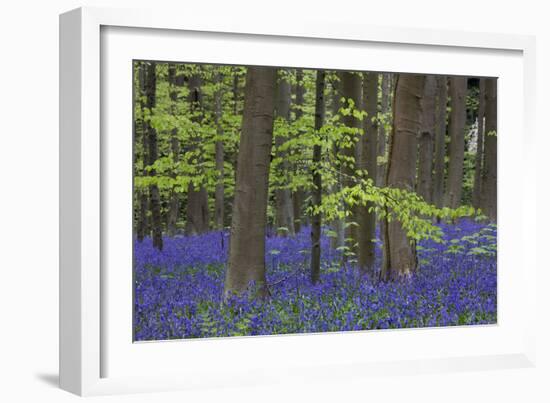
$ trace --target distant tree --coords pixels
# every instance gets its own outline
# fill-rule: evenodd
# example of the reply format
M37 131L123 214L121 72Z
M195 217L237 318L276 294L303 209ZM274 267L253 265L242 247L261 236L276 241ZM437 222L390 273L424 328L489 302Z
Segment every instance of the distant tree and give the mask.
M312 215L311 244L311 280L314 285L319 281L321 248L320 242L321 238L321 226L322 220L321 213L317 212ZM323 188L321 166L321 140L319 137L313 148L312 168L313 174L312 204L315 208L321 206ZM314 127L316 136L320 136L320 131L323 126L325 117L325 97L324 93L325 87L325 72L322 70L317 70L316 83L315 120Z
M424 91L425 75L400 74L397 79L394 104L394 120L389 152L387 179L387 186L405 190L410 192L414 191L416 166L417 144L417 137L420 129L422 108L420 101ZM384 280L388 280L413 273L417 268L416 242L407 236L407 231L399 220L385 221L383 263L381 275Z
M417 188L417 193L428 203L432 203L432 176L434 152L435 122L435 117L436 110L435 106L436 96L436 77L432 75L427 75L425 81L425 86L421 104L422 108L422 123L419 138L418 171Z
M331 74L330 78L331 90L331 118L334 120L339 117L339 111L342 106L341 97L342 97L340 76L337 74ZM336 249L344 246L345 240L344 220L340 218L335 218L330 221L330 227L333 234L330 243L332 249ZM342 186L342 177L341 173L342 169L342 164L336 159L334 159L333 167L335 172L336 180L329 190L333 193L340 191ZM338 155L341 153L337 142L333 142L331 151L334 155Z
M377 153L379 157L385 160L386 156L386 147L388 135L388 128L391 121L388 122L391 118L392 73L383 73L381 76L381 91L380 114L382 118L378 125L378 137L377 146L378 150ZM378 186L384 186L384 183L386 175L386 162L382 162L378 167L377 172L377 178L376 182Z
M170 103L170 113L174 120L177 119L178 113L178 90L183 84L183 76L177 74L177 65L168 65L168 72L169 93ZM167 215L167 231L170 236L175 236L177 229L176 227L180 212L180 194L173 187L170 191L169 205ZM178 127L173 127L170 132L170 149L174 163L178 163L180 159L180 141L178 135ZM176 177L175 173L172 173L172 178Z
M286 187L286 183L281 183L275 190L275 227L280 236L294 235L294 208L290 189ZM291 84L287 76L288 71L282 70L278 80L277 91L276 116L281 120L283 124L288 124L290 120L291 92ZM290 169L290 164L286 157L286 152L281 149L288 137L289 133L285 133L279 132L275 139L276 157L280 159L279 167L277 174L283 177L289 173Z
M356 167L360 170L366 170L367 174L366 178L370 179L374 185L377 177L377 155L378 125L377 119L378 115L378 73L363 73L363 102L366 113L366 117L364 121L364 134L360 137L359 144L359 156ZM359 269L364 273L374 273L375 257L375 241L376 215L373 203L365 203L367 204L357 206L358 238L358 261Z
M487 78L485 88L485 114L486 118L485 137L485 158L482 182L483 195L482 198L482 209L492 222L497 222L497 78Z
M145 81L147 73L145 62L139 62L137 65L137 80L136 97L139 113L136 115L134 123L134 132L137 140L137 135L141 133L141 169L135 174L144 176L148 173L145 168L148 164L148 157L147 153L148 145L148 129L144 118L146 105L145 104ZM148 189L136 188L139 205L139 210L137 218L136 233L137 239L140 243L150 231L148 219L149 201ZM136 151L137 154L137 146Z
M214 118L216 129L215 154L215 165L218 176L215 188L215 197L214 222L217 229L222 229L224 225L224 169L224 145L223 138L224 132L222 118L223 120L223 108L222 104L224 92L223 85L223 74L217 71L215 74L214 105Z
M152 221L151 225L152 231L153 246L159 250L163 250L162 225L161 217L160 194L157 184L151 184L149 187L150 202ZM145 107L150 111L154 110L156 103L156 90L157 86L156 73L156 63L148 61L145 65L146 72L145 77ZM148 158L151 165L158 157L158 151L157 132L151 123L151 119L145 119L145 130L147 131L148 147ZM155 177L155 169L151 169L148 174Z
M486 94L485 87L485 78L480 78L479 83L478 111L477 116L477 131L476 148L475 167L474 182L472 202L473 206L477 208L481 208L482 182L483 165L485 126L485 98Z
M342 183L344 187L350 187L355 184L353 179L355 175L357 151L357 143L362 126L362 119L352 112L344 114L341 122L349 129L345 136L344 140L340 142L340 153L343 159L341 171L343 176ZM362 78L360 74L355 72L340 72L341 86L341 94L345 101L347 107L361 108L362 104ZM347 220L346 225L345 237L352 251L356 252L357 237L356 216L355 211L352 211Z
M233 293L240 294L247 290L251 282L255 283L257 294L265 297L268 293L265 274L265 240L267 220L268 187L272 144L276 80L276 70L269 67L248 67L246 77L244 107L241 136L238 156L235 197L232 214L230 249L224 288L225 297Z
M445 206L455 209L461 204L462 192L465 141L466 105L467 77L450 77L450 84L451 112L449 130L451 139L450 143L448 179L445 196Z
M186 216L187 218L185 230L186 235L201 234L209 230L209 220L208 193L204 184L200 184L190 181L187 191L187 203ZM189 90L188 101L190 105L192 120L199 125L203 120L201 83L202 81L199 73L195 73L190 77L188 82ZM200 138L201 130L191 129L189 140L189 147L192 151L196 151L202 139ZM203 155L196 155L196 161L202 160Z
M305 100L304 98L306 89L304 83L304 73L302 69L297 69L296 72L295 101L294 105L295 115L295 121L298 122L304 114ZM303 213L304 191L300 186L292 195L294 222L294 229L295 233L300 233L303 219ZM299 137L302 133L298 133Z
M447 88L447 76L439 76L437 79L437 91L436 120L434 146L435 150L434 159L434 166L433 189L432 200L436 207L441 208L444 204L445 169L446 142L447 124L447 105L448 101Z

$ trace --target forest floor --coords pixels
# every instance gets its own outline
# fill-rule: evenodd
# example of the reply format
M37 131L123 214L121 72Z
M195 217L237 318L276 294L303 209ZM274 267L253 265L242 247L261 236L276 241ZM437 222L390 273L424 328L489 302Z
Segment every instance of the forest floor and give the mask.
M418 245L419 270L412 277L392 282L382 282L359 275L352 263L343 264L341 254L329 247L330 240L326 235L322 235L322 271L319 285L312 285L309 278L310 231L307 227L294 237L268 237L266 241L267 278L271 296L264 300L255 300L244 297L222 303L224 277L229 237L227 232L213 232L198 236L165 238L163 252L155 250L150 239L134 243L135 296L134 307L134 337L136 341L193 338L398 328L485 324L496 324L497 311L496 226L465 220L456 225L442 224L444 242L424 241ZM381 247L377 246L377 262L380 267Z

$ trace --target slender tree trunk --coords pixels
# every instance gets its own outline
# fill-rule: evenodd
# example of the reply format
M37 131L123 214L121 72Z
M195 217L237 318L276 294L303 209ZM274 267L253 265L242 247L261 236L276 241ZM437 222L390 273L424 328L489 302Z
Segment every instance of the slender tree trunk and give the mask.
M331 230L336 235L332 237L330 242L332 250L344 246L345 240L344 221L341 219L333 219L330 224ZM333 79L331 82L332 89L331 110L333 117L337 115L341 105L341 82L337 79ZM337 184L332 186L332 192L337 192L341 190L342 177L341 172L342 167L338 163L334 168L337 172ZM333 152L337 156L340 150L335 143Z
M372 180L374 185L377 177L377 148L378 126L377 120L378 104L378 73L364 73L363 78L363 100L364 108L367 114L364 124L364 134L360 137L359 157L357 165L359 169L367 169L367 178ZM371 202L366 204L357 206L358 236L358 264L360 271L364 274L373 274L375 266L375 245L376 213L368 210L374 208Z
M320 273L320 265L321 247L320 243L321 235L321 214L317 213L312 216L311 239L312 243L311 258L311 280L314 285L319 281ZM315 126L315 130L318 134L324 123L325 111L325 100L324 96L325 80L325 72L318 69L316 80ZM322 182L320 169L321 159L321 145L315 144L313 148L313 179L312 202L312 206L320 206L322 202Z
M361 77L358 73L350 72L341 72L342 97L353 102L355 108L360 109L362 105L362 81ZM351 187L356 184L354 180L357 157L357 149L356 145L359 135L354 133L351 137L351 145L341 148L340 152L348 159L354 158L355 163L348 161L344 162L341 170L343 175L343 187ZM356 245L358 241L356 209L353 209L352 213L347 220L347 227L345 233L345 237L349 244L350 250L356 253L357 251ZM343 116L343 123L348 127L354 129L362 129L362 121L351 115Z
M217 87L214 95L215 101L215 116L216 134L217 138L215 145L215 159L216 169L218 173L218 181L215 190L215 200L214 221L217 229L222 229L224 225L224 145L223 141L222 110L222 102L223 92L222 88L223 80L221 73L218 73L215 78Z
M265 240L267 220L268 186L273 128L273 117L276 82L276 70L268 67L248 67L245 89L245 100L242 129L238 156L237 177L232 217L230 251L224 289L225 296L235 293L240 294L246 291L253 281L260 296L268 295L265 273Z
M291 192L289 188L280 188L275 190L275 226L279 236L294 235L294 213ZM278 81L277 92L277 101L276 114L278 118L282 118L288 123L290 119L291 86L288 80L281 76ZM275 139L275 144L277 152L277 157L283 159L279 166L279 170L278 175L283 176L287 175L290 169L290 165L286 157L286 152L280 151L280 147L284 144L287 138L278 135Z
M447 76L439 76L437 79L437 95L436 116L435 139L434 172L432 202L439 208L443 207L445 175L446 136L447 122L446 124L447 110Z
M188 187L186 216L187 220L185 230L186 235L201 234L209 230L209 221L208 194L204 185L196 185L191 182ZM197 121L201 121L202 115L201 111L202 104L201 79L199 75L192 75L189 80L189 101L191 105L191 110L194 116L193 119ZM197 134L193 133L190 146L191 150L196 150L201 140ZM201 157L200 155L196 158L200 161Z
M172 189L170 197L167 219L167 231L170 236L175 236L177 229L177 222L179 217L180 205L180 200L179 193ZM170 107L170 112L172 116L176 117L178 113L177 109L178 87L184 83L177 76L177 69L175 65L170 65L168 69L168 80L170 87L169 95L171 104ZM178 132L177 128L173 128L171 132L171 136L170 140L173 159L176 164L179 160L180 148L180 143L178 137ZM172 177L177 176L173 172Z
M381 92L382 93L381 100L381 113L385 115L390 112L391 106L391 73L382 73ZM385 124L378 124L378 141L377 145L378 149L377 153L379 157L384 157L386 153L386 145L388 134L384 125ZM386 169L387 163L382 163L377 170L377 178L376 182L377 186L383 187L385 185Z
M303 69L296 69L296 78L297 82L296 86L295 111L295 118L297 121L302 118L303 112L305 89L303 81L304 80ZM301 227L303 219L302 206L304 199L304 191L302 188L298 188L292 195L293 208L294 222L294 229L295 233L299 233L301 231Z
M387 186L402 189L409 191L414 191L417 147L417 138L421 122L421 100L425 83L425 75L400 74L397 79L394 103L394 120L388 165ZM387 280L411 274L415 271L417 266L416 247L415 242L408 238L406 232L399 221L395 220L390 221L386 220L384 234L384 252L382 272L382 279Z
M450 124L449 128L451 140L450 144L448 181L445 196L445 206L452 208L457 208L461 204L462 190L464 157L465 139L466 105L467 77L451 77L450 82L451 108Z
M497 79L494 78L486 79L485 98L485 120L486 124L485 133L485 157L484 172L482 182L483 195L482 200L484 214L493 222L497 222Z
M157 185L154 184L149 187L150 203L152 218L152 232L153 246L159 250L163 250L162 227L160 205L160 193ZM152 111L156 104L156 64L149 61L146 65L147 72L145 86L146 108ZM151 124L150 120L146 120L146 126L148 142L148 146L149 164L153 164L158 158L158 154L157 133L155 129ZM151 176L155 176L154 169L148 172Z
M480 208L481 206L482 185L483 159L484 151L483 153L485 130L485 97L486 93L485 88L485 78L480 78L479 85L478 111L477 118L478 125L477 130L475 168L475 170L472 203L475 208Z
M148 132L145 120L143 118L146 105L144 99L147 68L143 62L140 62L138 69L138 77L139 89L138 93L140 110L141 110L141 117L138 124L135 125L135 132L138 133L138 128L141 135L142 143L142 154L143 166L144 168L149 165L149 160L147 151L148 147ZM147 212L149 211L149 203L148 192L141 188L138 193L139 207L139 213L137 225L137 238L139 242L142 242L144 238L150 231ZM147 175L147 171L143 168L142 175Z
M427 203L432 203L432 186L433 152L434 148L436 103L436 77L432 75L426 75L424 92L421 104L422 108L422 123L419 138L418 176L417 185L417 192Z

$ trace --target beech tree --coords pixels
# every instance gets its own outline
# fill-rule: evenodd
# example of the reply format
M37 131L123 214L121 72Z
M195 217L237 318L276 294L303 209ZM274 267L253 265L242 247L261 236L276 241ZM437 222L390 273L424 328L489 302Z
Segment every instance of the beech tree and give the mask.
M268 185L269 180L270 160L272 145L276 82L276 69L268 67L248 67L246 78L243 119L237 166L235 199L233 206L229 255L224 287L226 297L233 293L239 294L245 292L253 281L259 295L265 297L268 293L265 274L265 240L267 220Z
M417 137L420 129L421 119L421 98L424 91L425 75L400 74L397 79L394 103L394 120L389 152L387 177L386 182L387 186L410 191L414 191L415 181L417 146ZM384 280L389 280L400 276L409 275L415 271L417 266L416 247L416 242L407 236L407 232L399 221L395 220L385 221L383 261L381 275Z

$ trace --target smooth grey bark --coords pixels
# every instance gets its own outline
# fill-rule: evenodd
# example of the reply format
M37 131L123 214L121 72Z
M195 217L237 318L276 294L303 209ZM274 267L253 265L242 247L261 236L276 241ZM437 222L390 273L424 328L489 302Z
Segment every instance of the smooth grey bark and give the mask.
M450 90L451 106L449 130L450 135L448 180L445 195L445 206L452 208L460 207L462 195L463 172L464 160L465 136L467 77L450 77Z
M409 191L414 191L415 181L417 145L417 138L421 122L421 99L424 89L425 75L400 74L397 79L394 103L394 120L389 153L387 180L387 186L402 189ZM386 218L384 228L384 239L383 262L381 276L385 281L412 274L417 268L416 246L415 242L407 237L406 232L399 221L395 220L389 221Z
M392 84L391 73L383 73L381 83L381 99L380 112L383 114L388 114L391 109L391 100ZM378 140L377 145L378 149L377 153L379 157L384 157L386 153L386 149L388 134L384 125L385 124L378 124ZM377 173L377 178L376 182L377 186L383 187L385 183L387 162L378 166Z
M257 296L266 296L268 292L265 273L265 240L267 220L268 187L273 131L273 118L276 84L276 69L267 67L249 67L246 76L244 108L242 128L239 148L235 190L235 198L233 206L229 257L224 287L225 298L231 294L241 294L248 290L252 282L255 284Z
M152 229L152 234L153 246L159 250L163 250L162 228L160 204L160 194L157 184L152 184L149 188L150 204L152 221L151 225ZM145 107L151 111L153 110L156 104L156 64L153 62L146 62L145 95ZM151 124L150 120L146 120L146 127L148 142L148 147L149 165L153 164L158 158L158 146L157 133L155 129ZM148 175L155 176L155 170L150 170Z
M477 133L475 165L474 184L473 188L472 203L475 208L481 208L482 181L483 165L485 126L485 99L486 93L485 88L486 78L480 78L479 85L478 110L477 117L478 126Z
M342 97L346 99L346 102L353 101L354 108L359 109L362 107L362 78L359 73L351 72L341 72ZM351 187L355 185L355 174L357 158L357 141L360 134L352 134L348 135L351 141L349 146L341 146L340 153L347 158L353 158L355 162L345 161L342 165L341 171L343 176L342 181L344 187ZM358 237L357 232L357 226L352 224L357 222L355 207L347 218L347 227L345 231L345 236L346 240L349 244L350 250L357 253L356 245ZM351 115L343 116L343 124L352 129L362 129L362 120Z
M432 181L433 159L436 113L436 77L432 75L427 75L425 81L425 87L421 103L422 111L422 118L421 129L419 135L418 174L417 183L417 193L428 203L432 203Z
M192 235L206 233L209 229L208 193L204 185L196 185L191 182L188 187L187 192L186 220L185 235ZM201 77L197 74L190 77L188 84L190 90L188 99L193 117L196 121L202 120L202 100ZM197 149L200 139L196 134L192 133L189 146L191 150ZM200 160L200 156L197 158Z
M344 221L341 219L335 219L330 222L331 231L335 234L330 241L331 249L336 249L345 245L345 240ZM331 97L331 116L334 117L338 115L338 112L341 106L341 83L339 77L334 77L331 81L332 92ZM336 172L338 183L332 187L332 192L337 192L341 190L342 177L341 172L341 166L337 163L334 168ZM333 152L336 156L339 152L339 148L335 143Z
M217 73L215 79L217 87L214 96L214 115L217 139L215 143L215 164L218 175L218 180L216 184L215 191L214 222L217 229L222 229L224 225L224 151L222 117L223 112L222 108L223 92L223 77L221 73Z
M296 69L296 75L295 104L295 117L296 121L300 120L303 115L304 98L305 94L304 79L303 69ZM303 214L303 202L305 198L304 190L302 188L298 188L292 195L294 223L294 229L295 233L299 233L304 219Z
M295 234L294 227L294 209L290 189L286 188L277 188L275 191L275 225L278 235L283 236L289 235L293 236ZM291 85L289 81L282 76L278 78L277 95L276 116L290 122L291 91ZM286 158L286 152L280 151L280 147L285 143L286 139L278 135L275 139L275 144L277 152L276 156L282 159L278 174L282 176L286 175L290 169L290 165Z
M364 134L360 137L359 144L359 157L357 163L358 169L367 169L367 178L372 180L373 184L376 184L377 172L377 155L378 125L377 121L378 103L378 73L363 73L363 108L367 114L364 123ZM375 267L375 245L376 213L368 210L375 207L371 202L364 205L358 205L356 209L358 228L357 240L358 242L358 264L360 271L364 274L373 274Z
M485 131L485 159L483 176L482 181L482 187L483 191L482 195L483 211L490 221L497 222L497 78L486 78L485 99L485 114L486 118L485 122L486 126Z
M445 167L446 144L447 118L447 104L448 100L447 91L447 76L439 76L437 79L437 92L436 115L436 120L434 146L435 150L434 157L434 167L433 186L432 201L437 208L443 207L444 199Z
M320 274L320 265L321 247L320 243L321 237L321 226L322 222L321 213L313 214L311 224L311 262L310 267L312 284L316 284L319 280ZM324 95L325 81L325 72L318 69L316 79L316 86L315 119L314 130L318 133L324 124L325 112L325 99ZM313 176L312 205L315 207L320 206L322 202L322 191L323 191L320 167L321 159L321 145L315 144L313 148Z
M167 217L167 232L170 236L174 236L177 231L177 222L179 217L180 205L180 194L172 189L170 195ZM182 77L177 77L177 69L175 65L169 65L168 70L168 82L170 87L169 96L171 104L170 107L170 112L172 116L176 117L178 112L177 110L178 94L178 87L183 85ZM170 134L170 146L174 162L178 162L180 155L180 145L177 128L173 128ZM172 177L177 176L173 172Z

